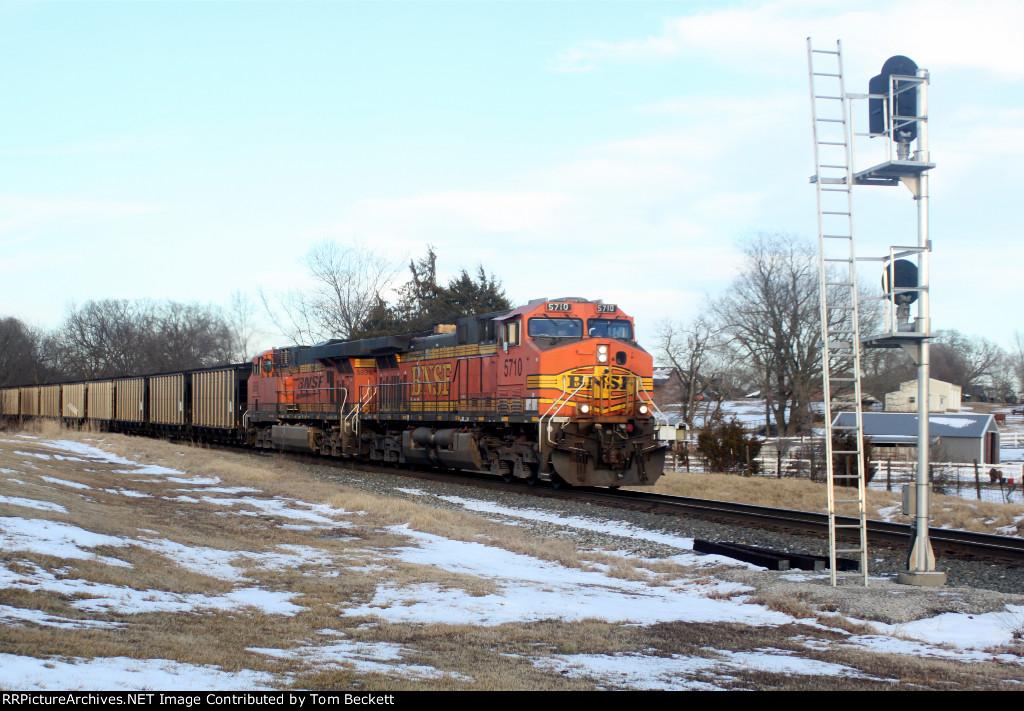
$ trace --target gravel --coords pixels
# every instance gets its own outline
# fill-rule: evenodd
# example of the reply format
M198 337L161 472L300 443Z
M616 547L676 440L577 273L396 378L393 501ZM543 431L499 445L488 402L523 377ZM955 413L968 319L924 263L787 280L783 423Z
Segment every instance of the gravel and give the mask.
M947 574L947 585L938 587L920 587L896 584L897 573L906 569L907 550L878 546L869 549L869 586L865 590L858 577L842 579L838 588L830 587L828 575L739 569L714 574L755 587L762 598L782 595L831 606L848 616L898 623L949 611L976 613L1002 609L1007 604L1024 605L1024 567L948 557L938 557L936 569ZM827 555L827 539L758 529L754 527L719 523L700 519L601 506L520 492L517 486L496 490L342 467L304 465L314 477L382 495L402 497L436 508L466 511L462 505L439 498L444 496L487 501L506 507L519 507L562 516L630 524L641 529L682 537L738 543L791 552ZM540 538L571 538L579 548L626 551L641 557L662 558L680 554L682 549L637 536L620 536L487 512L484 516L528 528ZM413 489L433 495L419 495L401 490Z

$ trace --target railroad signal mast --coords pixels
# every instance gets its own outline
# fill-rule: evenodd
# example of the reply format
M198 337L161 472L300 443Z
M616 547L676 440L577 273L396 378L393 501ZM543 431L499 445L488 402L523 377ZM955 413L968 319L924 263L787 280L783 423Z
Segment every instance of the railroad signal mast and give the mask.
M907 571L899 573L899 582L918 585L943 585L947 576L935 568L935 560L928 534L929 341L934 338L930 324L929 298L928 175L932 167L928 144L927 89L930 75L905 56L893 56L884 63L880 74L870 79L867 94L846 93L843 76L841 43L837 41L834 50L816 50L808 37L808 58L816 173L810 178L816 187L818 213L820 293L831 572L833 586L837 584L836 553L859 553L864 585L867 579L866 495L859 348L903 348L916 363L918 374L918 457L914 540L908 558ZM917 245L891 246L887 256L864 258L855 257L852 194L853 186L895 186L906 185L917 204ZM885 324L882 333L861 337L858 323L856 261L882 262L885 311ZM853 168L856 138L883 139L886 153L882 162L860 171ZM867 99L870 130L859 134L854 127L854 103ZM837 528L859 529L860 545L840 550L837 544ZM837 523L837 512L842 505L857 507L857 524ZM833 472L835 461L843 462L841 473ZM917 302L916 318L911 318L912 305ZM844 493L852 490L855 478L857 495Z

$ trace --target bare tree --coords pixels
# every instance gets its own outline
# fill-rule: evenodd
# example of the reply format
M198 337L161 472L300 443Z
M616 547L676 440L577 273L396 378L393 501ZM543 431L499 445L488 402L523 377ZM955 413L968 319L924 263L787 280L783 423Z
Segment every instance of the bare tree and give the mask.
M865 350L862 355L862 366L864 371L863 384L864 392L883 400L886 393L897 391L902 383L916 379L916 365L902 349L877 348Z
M0 318L0 385L15 385L39 382L44 374L40 351L41 334L26 325L19 319L12 317Z
M1015 332L1014 337L1014 348L1010 356L1012 369L1017 381L1018 392L1024 397L1024 336L1019 332Z
M257 335L255 313L256 315L256 306L249 294L237 289L231 296L227 314L227 318L231 332L233 356L241 361L247 361L254 355L250 350Z
M101 301L90 301L79 307L71 305L63 323L47 342L47 355L56 370L68 377L95 378L146 372L152 348L150 336L156 318L154 305L150 302L109 299Z
M173 302L159 303L150 301L105 300L88 302L80 307L70 306L62 325L44 339L43 352L57 378L97 378L204 367L231 361L231 337L227 323L217 307Z
M715 326L738 357L747 360L760 374L761 390L766 400L766 417L773 415L780 435L791 435L796 429L811 425L810 399L822 389L820 306L818 292L817 251L811 245L790 235L759 233L744 245L745 262L740 273L723 296L711 303L710 314ZM874 330L879 311L876 305L860 296L860 332L869 333ZM851 311L835 308L829 315L831 329L847 328ZM831 287L836 290L828 295L831 305L849 305L849 290L843 287Z
M715 340L715 330L710 322L703 316L699 316L689 325L668 320L659 323L656 332L656 341L659 352L676 373L683 385L683 400L680 413L682 419L689 428L693 427L696 411L696 406L702 393L716 376L709 369L713 361L713 351L717 344Z
M994 388L997 374L1005 367L1007 354L1000 346L982 337L967 336L954 329L938 331L938 341L931 347L931 363L932 377L961 386L965 393L969 390L977 388Z
M224 364L233 361L232 343L233 339L230 328L219 308L211 305L187 304L176 302L167 302L158 309L150 339L152 344L148 369L153 370L171 370L200 368Z
M717 327L737 354L750 360L761 374L762 392L777 424L780 435L789 435L791 429L810 423L809 400L815 389L815 378L820 379L820 359L816 345L820 337L815 254L809 246L789 236L761 233L744 245L745 263L740 275L733 281L726 293L712 304L711 313ZM787 412L787 399L791 403Z
M259 297L270 319L282 334L296 343L308 344L336 338L349 339L357 336L365 322L390 289L400 267L373 250L359 245L344 246L332 241L324 240L314 245L301 261L313 279L309 289L292 291L277 295L274 299L260 289Z

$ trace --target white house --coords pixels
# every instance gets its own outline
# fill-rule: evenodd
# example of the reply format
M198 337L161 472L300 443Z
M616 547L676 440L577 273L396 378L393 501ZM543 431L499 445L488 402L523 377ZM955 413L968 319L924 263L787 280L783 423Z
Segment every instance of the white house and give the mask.
M956 385L930 378L929 385L929 412L937 412L958 411L961 406L962 388ZM918 381L916 379L901 383L900 390L885 394L885 411L890 412L917 412Z

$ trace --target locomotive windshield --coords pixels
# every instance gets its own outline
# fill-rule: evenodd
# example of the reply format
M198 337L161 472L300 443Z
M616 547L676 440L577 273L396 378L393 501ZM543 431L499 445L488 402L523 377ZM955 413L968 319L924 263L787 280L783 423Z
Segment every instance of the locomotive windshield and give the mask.
M632 324L626 320L595 319L588 319L588 333L590 337L604 337L625 340L633 340Z
M582 319L576 318L552 318L539 317L528 320L528 333L530 337L571 338L581 338L583 334L583 326Z

